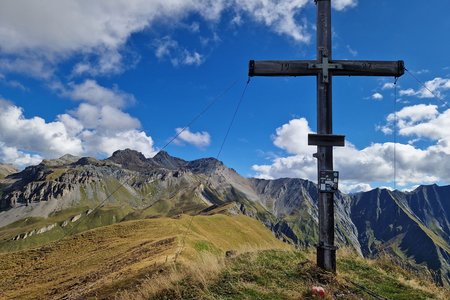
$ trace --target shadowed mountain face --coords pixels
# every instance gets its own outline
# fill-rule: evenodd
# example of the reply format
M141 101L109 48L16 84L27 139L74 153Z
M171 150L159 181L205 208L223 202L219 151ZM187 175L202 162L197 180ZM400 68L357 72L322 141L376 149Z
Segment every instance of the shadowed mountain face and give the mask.
M146 158L141 153L128 149L114 152L110 158L103 160L87 157L81 158L69 155L53 160L45 160L37 166L31 166L18 173L13 173L0 180L0 237L8 239L8 243L17 243L25 239L36 239L36 232L50 232L63 229L66 225L90 214L90 209L99 205L110 210L109 224L123 220L150 218L161 216L173 216L184 213L193 214L208 214L215 211L244 214L260 221L282 240L304 247L312 246L317 242L318 232L317 189L315 184L306 180L285 178L274 180L248 179L241 176L218 160L211 158L188 161L173 157L162 151L152 158ZM375 256L381 253L389 253L408 263L423 264L435 272L435 278L443 284L448 284L450 256L450 202L450 187L439 187L435 185L420 187L409 193L376 189L372 191L351 196L339 192L335 194L336 243L341 246L350 246L366 257ZM33 217L41 220L42 228L34 228L32 224L20 221ZM107 224L99 221L94 224L87 224L84 230ZM19 249L20 247L9 244L9 248ZM68 211L77 211L76 215L69 215ZM64 220L62 215L68 215L70 219ZM95 215L102 218L100 212Z
M374 256L386 252L404 260L412 260L417 264L425 265L434 272L435 279L442 284L449 285L450 269L449 214L450 186L440 187L433 185L431 186L422 186L411 192L406 193L377 189L367 192L354 195L351 210L351 218L357 228L362 251L365 256Z

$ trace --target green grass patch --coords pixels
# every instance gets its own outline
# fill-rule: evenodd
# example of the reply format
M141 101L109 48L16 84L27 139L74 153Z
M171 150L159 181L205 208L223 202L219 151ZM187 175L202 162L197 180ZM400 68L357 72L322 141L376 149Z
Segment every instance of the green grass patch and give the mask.
M206 281L199 281L194 274L188 275L173 284L172 288L166 289L147 299L221 299L225 300L240 299L285 299L289 300L300 299L317 299L311 292L312 286L322 286L326 292L326 299L373 299L375 295L389 299L447 299L445 292L434 293L435 285L428 291L423 290L433 285L429 282L421 286L413 287L403 283L396 272L389 275L374 264L354 256L338 259L338 274L334 275L320 270L308 259L312 253L294 251L272 250L245 252L237 257L226 259L224 268L216 277ZM204 250L205 244L197 244L199 251Z
M201 252L209 252L215 254L219 254L221 253L220 249L219 249L215 246L211 242L203 240L193 241L193 247L196 251Z
M130 208L126 207L106 207L98 209L87 216L86 213L89 207L78 207L65 210L51 215L47 218L28 218L18 221L3 228L0 232L0 252L6 252L17 251L41 246L60 239L64 237L95 228L110 225L121 221L126 215L130 213ZM54 228L46 232L39 234L35 234L24 239L12 240L15 236L24 234L35 230L35 231L52 224L57 224ZM81 218L74 222L70 222L71 218L81 213ZM62 228L63 221L68 221L68 225Z
M389 274L376 266L371 266L368 262L358 258L346 258L344 259L338 260L338 272L342 273L346 279L347 277L352 281L370 290L383 297L391 299L407 300L412 299L433 299L433 294L408 286L398 280L398 273L389 273Z

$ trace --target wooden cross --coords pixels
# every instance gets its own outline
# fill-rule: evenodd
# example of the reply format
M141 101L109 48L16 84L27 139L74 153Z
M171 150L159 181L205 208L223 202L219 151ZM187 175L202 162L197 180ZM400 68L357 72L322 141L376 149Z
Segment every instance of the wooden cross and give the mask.
M332 34L331 23L331 5L330 0L315 0L317 7L317 60L262 61L249 61L249 76L317 76L317 134L308 134L308 145L317 145L317 153L313 155L318 159L319 195L318 203L319 213L319 242L317 246L317 265L323 269L334 272L336 271L336 248L334 244L334 216L333 189L337 188L337 179L328 180L339 173L333 171L333 146L344 146L345 137L341 135L333 135L332 128L332 76L388 76L399 77L404 74L404 61L364 61L332 60L332 47L331 38ZM319 184L325 182L336 183L332 190L326 190Z

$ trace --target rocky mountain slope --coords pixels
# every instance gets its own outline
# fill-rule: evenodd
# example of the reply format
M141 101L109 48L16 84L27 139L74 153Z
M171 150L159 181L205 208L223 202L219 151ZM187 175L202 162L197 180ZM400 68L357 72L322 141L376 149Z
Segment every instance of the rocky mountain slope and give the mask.
M31 166L18 173L11 174L0 181L0 245L0 249L20 249L87 229L126 220L171 216L182 214L207 214L212 211L223 210L243 214L258 219L278 237L283 240L301 247L313 246L317 241L317 190L315 184L305 180L295 179L262 180L244 178L218 160L211 158L188 161L173 157L162 151L152 158L145 158L141 153L130 150L120 150L104 161L86 157L82 158L69 155L53 160L45 160L37 166ZM445 285L449 285L450 269L450 203L450 187L425 186L409 193L395 192L377 189L369 192L350 196L342 193L335 193L336 213L336 243L341 246L350 246L362 255L371 257L387 253L398 258L408 266L413 265L419 268L423 265L432 270L436 280Z
M412 261L416 264L427 266L433 273L436 280L442 284L449 285L450 271L450 244L449 240L450 186L443 187L433 186L421 186L411 192L403 193L402 192L377 189L367 192L354 195L351 210L351 217L358 230L358 238L361 244L361 250L365 256L372 256L382 253L389 253L405 261Z
M317 192L313 183L298 179L283 179L275 181L269 181L244 178L218 160L211 158L188 161L173 157L164 152L159 152L154 158L146 158L140 153L130 150L117 151L107 160L98 160L86 157L82 158L67 155L55 160L46 160L36 166L31 166L20 172L9 176L3 182L5 186L0 197L0 227L28 217L47 217L62 210L79 206L94 207L100 203L104 205L126 206L131 213L123 218L128 219L159 216L171 216L182 213L197 213L205 209L212 208L231 202L236 202L242 212L261 221L283 240L302 246L312 246L317 240L317 211L316 206ZM342 245L349 245L360 251L356 228L351 221L348 214L350 200L347 195L337 194L337 240Z

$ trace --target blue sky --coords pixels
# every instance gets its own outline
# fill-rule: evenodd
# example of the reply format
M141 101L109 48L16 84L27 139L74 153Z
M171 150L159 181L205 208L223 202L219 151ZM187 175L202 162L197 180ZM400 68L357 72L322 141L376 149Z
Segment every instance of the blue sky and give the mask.
M189 160L208 156L216 157L247 79L248 59L315 59L315 1L293 0L117 0L88 2L79 0L0 1L0 162L16 164L19 168L68 153L81 156L107 157L116 149L133 148L151 157L219 95L227 91L212 107L165 149L171 154ZM347 147L335 151L335 166L341 173L341 187L346 191L366 190L378 186L394 187L394 132L397 136L396 152L397 166L396 188L410 189L419 184L447 184L450 173L450 110L444 104L450 93L450 39L449 2L444 0L427 1L385 0L374 1L336 0L333 4L333 58L338 59L373 60L404 60L407 68L431 90L432 94L407 73L397 83L398 99L394 101L393 78L345 77L335 78L333 83L334 133L346 135ZM316 161L311 157L316 149L307 146L306 133L316 130L316 93L315 78L268 78L256 77L251 80L239 111L219 159L243 175L265 178L298 177L316 180Z

